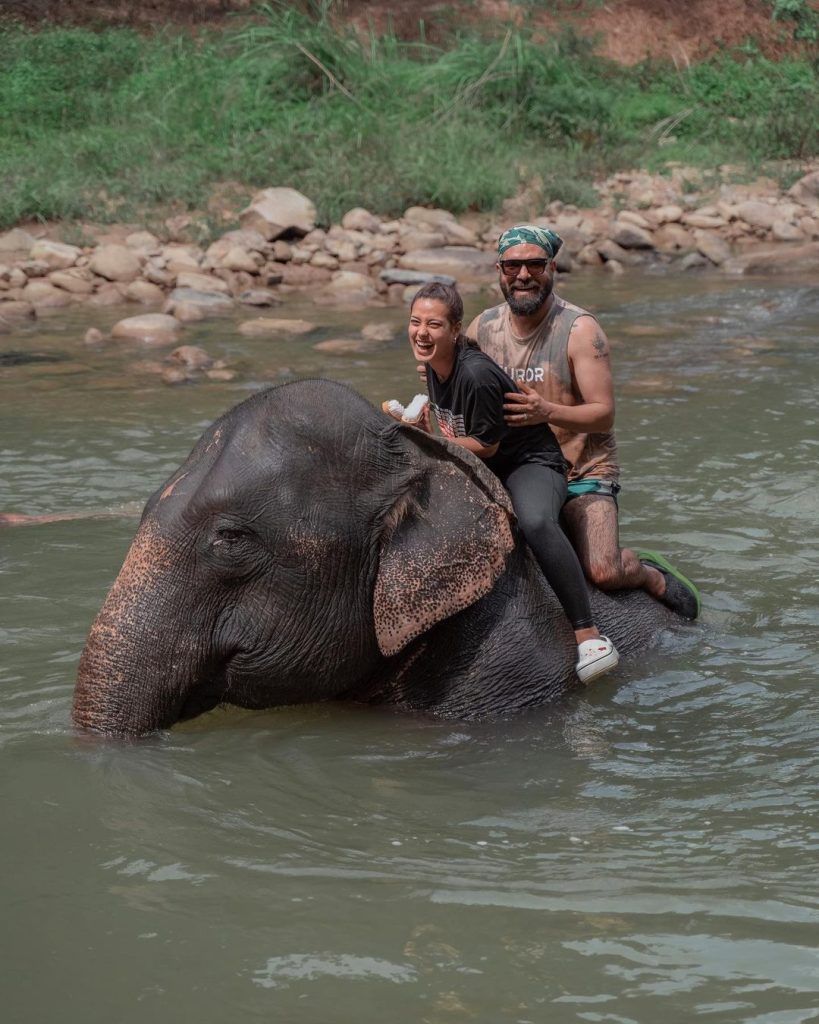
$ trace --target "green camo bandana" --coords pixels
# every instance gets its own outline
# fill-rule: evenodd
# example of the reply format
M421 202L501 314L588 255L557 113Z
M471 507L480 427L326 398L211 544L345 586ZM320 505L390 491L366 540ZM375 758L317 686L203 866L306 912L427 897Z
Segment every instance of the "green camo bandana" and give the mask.
M511 227L501 234L498 243L498 256L501 257L509 248L522 244L533 244L545 250L550 258L554 258L564 242L559 235L549 229L530 224L524 224Z

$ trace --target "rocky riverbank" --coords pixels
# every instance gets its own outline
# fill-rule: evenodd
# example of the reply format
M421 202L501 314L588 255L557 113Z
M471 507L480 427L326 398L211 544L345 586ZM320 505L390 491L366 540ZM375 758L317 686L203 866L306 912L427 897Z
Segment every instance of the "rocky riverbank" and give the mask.
M19 321L48 315L78 303L100 306L130 303L146 312L117 322L111 336L164 345L175 341L182 324L248 308L248 319L238 329L255 335L299 329L269 313L288 291L306 288L318 305L401 305L419 284L437 275L469 290L494 280L495 244L500 231L511 223L530 218L555 228L566 242L557 259L559 271L571 274L593 266L613 274L629 269L727 272L733 274L819 271L819 167L811 167L785 192L770 178L742 184L728 182L729 167L716 182L695 169L673 165L666 174L620 173L599 184L600 206L587 210L552 202L533 219L533 197L524 194L508 202L500 216L469 214L458 218L446 210L411 207L398 219L386 221L361 208L351 209L337 226L319 227L313 202L292 188L276 187L263 190L235 217L239 225L206 246L196 243L197 218L187 215L166 220L163 234L122 227L96 231L94 245L73 245L61 240L59 227L17 228L0 235L0 330L10 332Z

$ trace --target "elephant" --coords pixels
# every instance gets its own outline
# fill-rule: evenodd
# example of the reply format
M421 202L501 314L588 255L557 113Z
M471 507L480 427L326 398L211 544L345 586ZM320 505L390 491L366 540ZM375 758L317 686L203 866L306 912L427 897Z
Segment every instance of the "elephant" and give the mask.
M71 717L78 728L115 736L138 736L164 729L226 703L253 709L330 700L380 704L452 718L470 719L508 713L547 703L580 684L574 673L575 647L571 627L517 530L507 491L479 459L461 447L394 420L343 383L316 379L290 382L257 393L228 411L206 431L182 466L149 498L123 565L91 629L80 659ZM594 618L624 656L649 648L662 630L683 620L641 591L603 593L591 587Z

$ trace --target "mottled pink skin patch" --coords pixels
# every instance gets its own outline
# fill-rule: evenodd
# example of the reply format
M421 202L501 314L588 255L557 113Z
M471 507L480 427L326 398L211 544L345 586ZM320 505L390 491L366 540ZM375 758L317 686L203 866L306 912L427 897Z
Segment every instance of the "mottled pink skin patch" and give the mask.
M160 501L164 500L172 494L175 488L187 475L187 473L183 473L170 483L163 491L160 497Z

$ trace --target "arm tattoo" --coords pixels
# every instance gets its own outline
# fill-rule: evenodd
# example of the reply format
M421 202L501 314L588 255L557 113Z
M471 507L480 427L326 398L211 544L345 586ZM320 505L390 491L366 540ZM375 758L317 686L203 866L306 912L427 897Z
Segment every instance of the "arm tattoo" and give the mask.
M593 344L595 351L595 359L601 359L608 358L608 353L605 339L599 332L595 338Z

